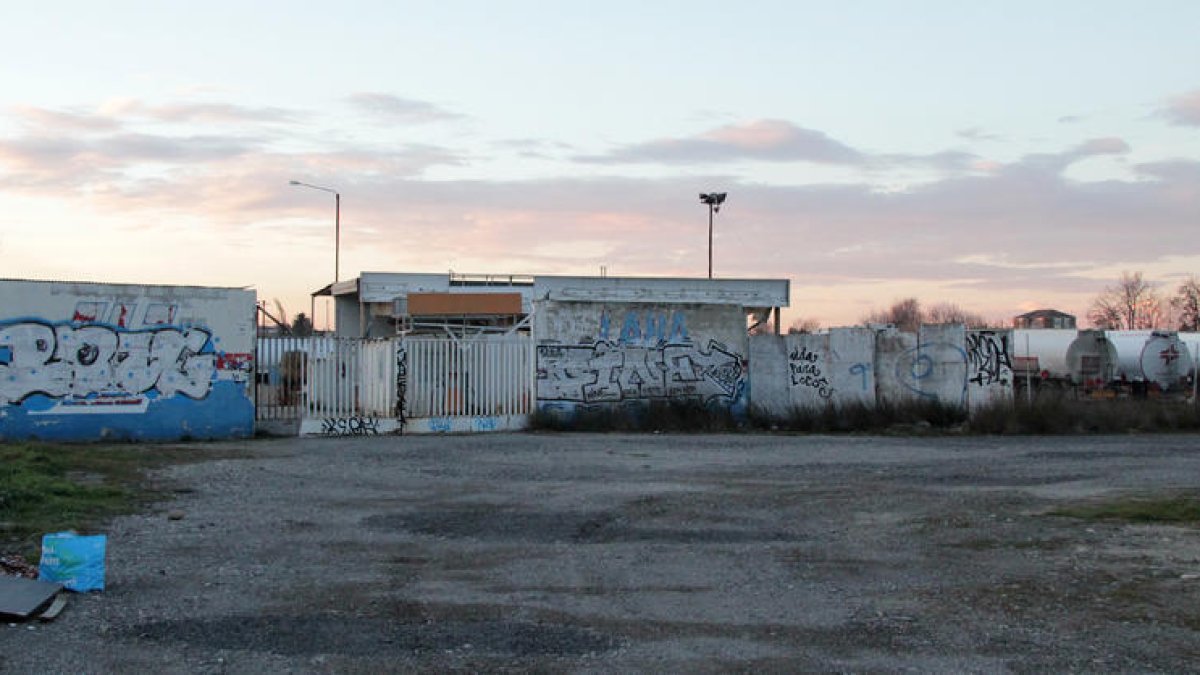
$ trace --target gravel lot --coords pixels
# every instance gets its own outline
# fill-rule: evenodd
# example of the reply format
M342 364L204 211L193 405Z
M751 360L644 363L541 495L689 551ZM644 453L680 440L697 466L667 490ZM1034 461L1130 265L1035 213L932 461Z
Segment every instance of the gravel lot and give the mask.
M1200 481L1200 435L1063 438L907 438L717 435L515 434L475 436L281 440L209 445L218 456L240 449L246 456L173 467L159 475L179 498L110 525L107 592L74 597L58 621L0 626L0 670L7 672L400 672L416 670L681 671L1194 671L1200 660L1200 529L1081 521L1046 514L1057 506L1111 495L1197 488Z

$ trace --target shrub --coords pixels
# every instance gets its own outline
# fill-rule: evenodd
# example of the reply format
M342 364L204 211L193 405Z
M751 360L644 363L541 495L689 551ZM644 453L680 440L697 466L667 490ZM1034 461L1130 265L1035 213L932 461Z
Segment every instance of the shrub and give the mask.
M1108 399L1077 398L1070 392L1043 390L1031 401L1023 398L998 402L972 410L969 416L964 408L931 400L884 401L875 406L861 403L796 408L779 415L754 407L743 420L726 407L705 405L695 401L662 401L539 409L532 422L533 429L568 431L633 431L717 432L744 429L801 433L961 433L984 434L1063 434L1200 431L1200 408L1184 400L1116 398Z

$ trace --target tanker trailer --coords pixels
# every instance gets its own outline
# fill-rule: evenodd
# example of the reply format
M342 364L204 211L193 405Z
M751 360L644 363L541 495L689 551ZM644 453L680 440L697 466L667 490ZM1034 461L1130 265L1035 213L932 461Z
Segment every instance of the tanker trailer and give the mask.
M1087 389L1094 389L1104 387L1115 379L1118 367L1118 355L1116 347L1107 338L1104 330L1080 330L1076 339L1069 346L1066 353L1066 361L1072 384L1082 385Z
M1200 332L1181 332L1177 333L1179 338L1188 348L1188 353L1192 358L1193 375L1197 364L1197 360L1200 355Z
M1192 360L1187 346L1174 331L1139 330L1110 331L1105 332L1106 336L1116 349L1118 356L1116 378L1135 383L1154 384L1163 389L1177 388L1192 371Z
M1068 349L1078 336L1077 329L1032 329L1014 328L1012 332L1011 354L1014 358L1014 375L1022 384L1028 375L1041 380L1050 380L1062 383L1070 382L1071 372L1067 359Z

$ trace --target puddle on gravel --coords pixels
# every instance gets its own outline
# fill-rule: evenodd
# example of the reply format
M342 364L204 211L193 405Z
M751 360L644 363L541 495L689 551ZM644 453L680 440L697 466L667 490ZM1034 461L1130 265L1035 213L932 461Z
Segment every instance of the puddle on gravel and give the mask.
M410 656L451 651L481 655L511 657L542 656L577 656L611 651L620 645L613 637L575 626L513 621L497 619L475 621L455 620L412 623L373 617L350 617L331 615L303 615L299 616L232 616L209 619L188 619L156 622L133 626L127 632L132 636L155 641L181 643L206 649L245 650L271 653L283 656L331 654L364 657L393 654Z

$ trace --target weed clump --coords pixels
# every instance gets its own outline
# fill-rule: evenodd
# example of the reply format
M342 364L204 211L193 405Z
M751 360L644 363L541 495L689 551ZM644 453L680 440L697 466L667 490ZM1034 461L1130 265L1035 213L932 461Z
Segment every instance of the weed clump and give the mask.
M736 430L741 425L728 407L709 406L697 401L673 400L630 404L583 406L570 409L540 408L531 419L531 428L537 430L599 432L720 432Z
M1166 496L1130 496L1096 502L1061 507L1050 512L1051 515L1089 520L1146 523L1200 524L1200 495L1168 495Z
M803 433L948 434L1001 435L1046 435L1200 431L1200 408L1185 400L1116 398L1112 399L1077 398L1069 392L1045 391L1030 400L1019 397L972 408L926 399L895 401L884 400L875 405L861 402L794 408L783 413L752 407L747 414L738 414L729 408L688 401L655 401L647 403L583 405L569 408L542 407L532 418L533 430L609 432L618 431L722 432L740 430Z

